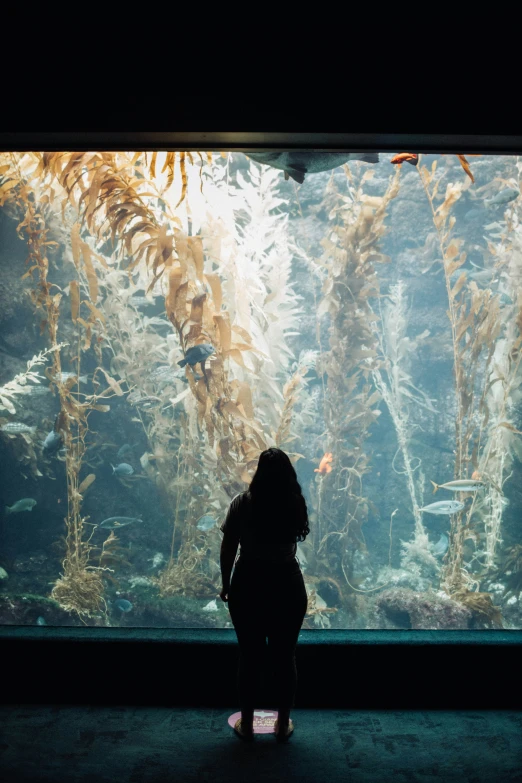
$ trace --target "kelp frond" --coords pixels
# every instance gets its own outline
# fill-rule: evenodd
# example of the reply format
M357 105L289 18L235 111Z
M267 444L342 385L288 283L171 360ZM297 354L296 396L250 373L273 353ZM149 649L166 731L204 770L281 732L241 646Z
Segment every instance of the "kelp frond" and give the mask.
M392 469L405 476L415 523L414 542L403 544L403 567L417 567L421 564L429 567L430 572L437 572L438 563L429 550L429 542L423 523L420 509L424 486L424 475L421 469L422 463L411 456L411 442L414 428L413 415L417 407L436 413L433 403L424 392L415 386L408 371L416 351L422 342L430 334L426 330L415 338L407 337L407 322L404 284L400 281L391 287L385 304L380 309L380 321L373 322L373 329L380 348L380 364L372 366L372 376L376 387L388 408L396 433L398 447L396 458L400 453L403 467L401 471L395 467L395 457L392 463Z
M26 394L30 389L32 384L39 384L44 377L38 373L33 371L34 367L46 364L48 355L54 351L59 350L67 345L67 343L61 343L39 353L27 361L27 369L23 372L18 374L10 381L0 388L0 409L4 409L14 415L16 411L13 400L16 396Z
M322 242L324 253L319 262L319 272L324 275L323 296L316 316L330 315L329 351L318 360L318 374L326 376L325 415L327 438L318 448L333 453L335 470L327 477L321 477L317 492L316 507L319 519L315 545L318 552L325 541L339 546L338 535L346 540L347 550L353 553L365 544L361 529L368 515L369 503L362 490L362 480L369 467L370 457L364 446L370 429L380 414L378 407L381 397L371 382L371 369L377 358L377 341L372 326L377 317L372 311L369 300L379 294L379 284L374 265L390 261L380 250L380 241L386 231L385 219L391 200L397 196L399 189L399 172L391 179L383 196L371 196L364 192L364 183L374 175L368 170L356 184L348 166L350 196L336 194L333 178L329 182L324 204L330 217L328 235ZM345 578L339 566L339 580Z

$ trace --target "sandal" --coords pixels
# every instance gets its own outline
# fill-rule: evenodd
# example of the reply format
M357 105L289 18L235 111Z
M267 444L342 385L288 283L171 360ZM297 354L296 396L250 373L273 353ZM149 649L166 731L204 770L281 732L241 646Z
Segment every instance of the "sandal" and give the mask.
M234 732L242 739L246 741L254 741L254 735L253 730L249 732L244 732L242 725L242 721L240 717L236 722L234 726Z
M286 730L286 733L278 733L278 719L276 719L274 726L274 730L276 738L278 742L286 742L294 731L294 725L291 719L289 720L289 724Z

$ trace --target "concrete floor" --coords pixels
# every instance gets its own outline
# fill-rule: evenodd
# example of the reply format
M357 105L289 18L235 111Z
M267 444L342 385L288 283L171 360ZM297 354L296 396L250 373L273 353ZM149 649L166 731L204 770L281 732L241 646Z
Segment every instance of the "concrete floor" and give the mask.
M446 783L451 781L467 783L522 781L522 712L435 712L294 710L295 733L288 744L278 745L272 735L261 735L250 745L236 737L226 720L238 708L216 709L134 707L0 706L0 711L0 780L4 783L31 781L114 783L146 783L156 781L179 783L237 781L250 783L280 781L287 776L301 783L344 782Z

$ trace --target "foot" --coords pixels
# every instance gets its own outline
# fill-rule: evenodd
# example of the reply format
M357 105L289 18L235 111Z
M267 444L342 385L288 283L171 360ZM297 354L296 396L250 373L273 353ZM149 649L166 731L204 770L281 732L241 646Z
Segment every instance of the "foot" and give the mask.
M240 717L236 722L234 726L234 730L242 739L249 740L253 740L254 738L253 728L243 723Z
M279 721L277 718L274 725L274 728L276 737L284 739L289 737L293 733L294 729L294 725L291 719L289 719L289 723L286 725L279 725Z

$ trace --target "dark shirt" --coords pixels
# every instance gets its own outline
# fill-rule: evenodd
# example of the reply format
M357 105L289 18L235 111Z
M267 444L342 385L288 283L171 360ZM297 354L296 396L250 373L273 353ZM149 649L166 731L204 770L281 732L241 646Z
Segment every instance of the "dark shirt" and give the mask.
M297 547L295 535L293 541L289 540L287 531L278 535L274 528L255 523L252 513L252 501L247 491L236 496L231 503L225 520L219 529L224 533L229 533L240 542L240 557L242 561L253 561L274 564L284 563L293 561L296 555Z

